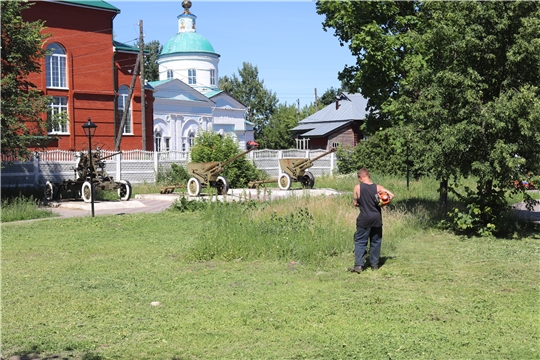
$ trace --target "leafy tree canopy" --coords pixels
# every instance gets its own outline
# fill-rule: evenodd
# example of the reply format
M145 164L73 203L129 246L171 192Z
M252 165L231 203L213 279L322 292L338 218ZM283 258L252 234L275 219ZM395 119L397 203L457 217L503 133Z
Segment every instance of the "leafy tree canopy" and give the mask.
M28 148L44 146L47 142L47 121L42 119L43 114L47 112L50 99L42 95L28 79L28 74L41 72L40 61L45 55L45 51L42 45L47 35L42 35L43 21L26 22L22 19L21 11L31 6L19 1L1 1L1 8L2 17L1 26L1 57L2 61L1 72L1 84L2 110L0 115L1 119L1 152L5 157L2 162L7 159L25 159L32 153Z
M394 134L403 133L388 143L389 153L403 154L404 147L419 155L416 160L424 170L434 174L440 181L443 196L448 179L473 176L478 179L478 188L465 194L465 198L475 202L474 211L484 216L479 223L494 232L498 214L504 213L503 189L510 189L514 179L520 179L528 173L539 174L540 122L539 94L540 74L540 3L536 2L392 2L361 2L339 3L325 1L317 3L318 13L326 15L325 28L335 28L335 34L343 44L347 43L357 59L356 65L344 68L339 77L353 89L359 89L369 100L370 113L366 133L392 126Z
M266 89L264 85L264 81L259 79L259 72L257 66L244 62L242 68L238 70L238 77L235 73L231 77L225 76L220 78L218 86L229 93L235 98L247 106L246 120L254 123L255 135L257 141L260 137L264 128L268 125L270 119L276 108L278 101L276 94L271 91Z
M155 81L159 80L159 67L157 61L159 55L163 48L163 47L158 40L154 40L144 44L144 50L149 51L149 55L145 56L145 79L148 81Z

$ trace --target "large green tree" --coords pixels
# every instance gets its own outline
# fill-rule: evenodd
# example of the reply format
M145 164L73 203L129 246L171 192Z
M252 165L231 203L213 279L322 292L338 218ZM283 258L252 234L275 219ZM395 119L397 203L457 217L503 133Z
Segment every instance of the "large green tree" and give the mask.
M405 117L425 133L422 141L432 149L424 160L440 180L444 190L450 177L475 176L478 180L477 189L466 194L468 199L474 199L475 206L485 218L484 223L495 222L498 213L502 213L504 190L509 188L515 179L522 179L529 171L538 174L540 167L540 106L539 99L540 71L540 4L536 2L428 2L423 7L424 30L410 35L416 51L406 62L407 76L403 84L402 97L395 102L394 109L403 108Z
M258 140L261 148L276 149L284 149L293 148L296 146L290 130L298 124L298 113L296 105L289 105L285 104L278 104L266 127L263 129L259 139Z
M246 120L254 123L255 137L258 140L269 121L276 108L278 101L277 97L275 93L265 88L263 79L259 79L259 74L258 67L244 61L242 68L238 70L238 76L234 73L230 76L225 76L219 79L219 88L226 91L242 103L247 106Z
M342 46L347 45L352 55L356 57L356 64L349 66L345 66L338 76L342 83L344 88L353 93L360 92L368 101L368 114L366 132L372 133L382 127L389 126L388 113L383 110L385 103L391 98L397 98L401 93L400 79L406 76L403 62L412 51L409 41L408 33L419 25L417 15L421 8L421 2L415 1L316 1L317 14L324 15L323 30L334 29L334 34Z
M478 188L468 193L465 198L473 212L482 214L481 224L489 225L503 209L503 190L508 189L513 179L519 179L531 172L538 174L540 138L539 106L540 62L540 4L536 2L354 2L337 3L324 1L317 4L319 13L328 15L324 26L335 28L340 41L347 43L358 59L356 66L346 67L340 76L349 86L360 88L362 93L370 98L371 114L367 131L391 126L387 131L401 136L394 136L389 146L403 150L412 149L425 170L434 174L441 182L441 204L445 205L449 179L471 176L478 178Z
M50 99L42 95L28 79L28 74L41 72L40 61L46 55L42 45L47 36L40 34L44 26L42 21L32 22L27 22L22 19L21 11L31 5L18 1L1 1L1 8L2 17L1 26L1 57L2 61L1 72L1 88L2 110L0 115L1 119L1 152L5 157L2 162L7 159L25 159L31 154L29 147L40 147L47 144L47 121L42 119L42 115L47 112Z
M144 44L144 51L149 51L149 54L145 56L145 79L149 81L155 81L159 80L159 67L157 61L159 55L163 48L163 47L158 40L154 40Z

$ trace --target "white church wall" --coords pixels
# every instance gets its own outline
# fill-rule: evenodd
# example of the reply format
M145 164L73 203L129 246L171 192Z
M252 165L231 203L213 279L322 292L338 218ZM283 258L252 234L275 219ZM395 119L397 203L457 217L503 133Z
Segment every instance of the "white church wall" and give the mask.
M196 86L216 87L219 78L218 67L219 58L211 56L200 55L196 56L192 54L183 54L181 55L173 55L160 58L159 71L159 80L167 80L167 70L173 70L173 77L178 79L189 85L188 76L188 69L196 69ZM211 70L215 70L215 78L216 84L211 84L210 78Z

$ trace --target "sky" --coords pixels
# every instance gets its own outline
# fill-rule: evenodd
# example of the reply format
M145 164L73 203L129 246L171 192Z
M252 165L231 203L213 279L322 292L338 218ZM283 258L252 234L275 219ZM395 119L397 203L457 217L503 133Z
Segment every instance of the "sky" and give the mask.
M326 33L321 25L325 17L316 13L315 2L309 0L293 1L224 1L192 0L191 13L197 16L197 32L208 40L220 56L218 77L237 75L244 61L250 63L259 69L259 80L262 80L266 89L276 94L281 104L296 104L300 99L300 108L315 101L315 88L319 97L329 88L339 88L338 72L348 65L353 65L355 60L347 46L341 47L331 28ZM178 17L183 11L181 0L153 1L105 0L122 11L115 18L113 23L115 40L132 45L138 41L139 33L139 20L143 20L144 42L158 40L162 46L178 32Z

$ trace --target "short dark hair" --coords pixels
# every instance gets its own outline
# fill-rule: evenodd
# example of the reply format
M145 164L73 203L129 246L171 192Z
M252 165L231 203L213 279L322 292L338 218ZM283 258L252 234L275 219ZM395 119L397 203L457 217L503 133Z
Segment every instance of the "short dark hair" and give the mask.
M369 177L370 175L370 174L367 168L362 168L358 170L357 175L359 177Z

